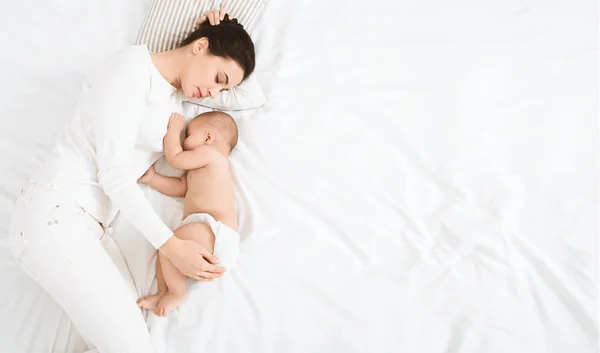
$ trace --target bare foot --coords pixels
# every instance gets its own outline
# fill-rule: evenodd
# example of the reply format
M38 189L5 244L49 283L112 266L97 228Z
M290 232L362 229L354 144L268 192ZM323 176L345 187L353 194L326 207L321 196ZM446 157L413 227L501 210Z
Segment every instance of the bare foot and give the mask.
M148 296L142 297L137 300L137 305L141 308L149 310L154 309L155 309L157 305L161 299L166 293L167 292L158 292L157 294Z
M160 299L154 313L158 316L165 316L181 304L187 297L187 293L181 294L175 294L169 291Z

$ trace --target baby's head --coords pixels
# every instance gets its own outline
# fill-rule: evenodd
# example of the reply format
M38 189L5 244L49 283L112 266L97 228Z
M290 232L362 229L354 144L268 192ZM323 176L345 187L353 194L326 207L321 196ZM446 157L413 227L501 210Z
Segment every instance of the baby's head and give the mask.
M185 139L183 145L183 150L192 150L203 145L212 145L220 151L223 155L228 156L237 143L238 139L238 132L236 123L230 115L226 113L218 111L212 111L203 113L192 119L188 125Z

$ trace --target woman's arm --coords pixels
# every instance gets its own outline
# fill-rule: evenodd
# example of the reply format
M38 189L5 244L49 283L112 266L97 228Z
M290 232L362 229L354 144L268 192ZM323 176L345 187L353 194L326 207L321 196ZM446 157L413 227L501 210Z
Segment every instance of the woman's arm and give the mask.
M174 234L159 218L137 184L135 175L130 168L140 123L140 115L150 83L150 77L144 61L136 62L136 58L142 56L120 55L110 60L92 85L91 99L93 103L88 112L92 115L93 126L96 139L96 162L98 169L98 181L113 203L150 242L155 248L159 248Z
M213 278L215 273L221 273L225 270L212 264L219 261L205 248L193 242L179 239L173 236L173 232L162 222L137 184L137 177L130 168L140 123L142 111L150 85L150 78L146 51L138 55L121 55L111 59L90 87L91 93L81 104L89 104L87 113L91 115L96 145L96 164L98 168L98 182L114 204L125 216L148 240L156 248L166 255L184 275L198 279L202 277Z

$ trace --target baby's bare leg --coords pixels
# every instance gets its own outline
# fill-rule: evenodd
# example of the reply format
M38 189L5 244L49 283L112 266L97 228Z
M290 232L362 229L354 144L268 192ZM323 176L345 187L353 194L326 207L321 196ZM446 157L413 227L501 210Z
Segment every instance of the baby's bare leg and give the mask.
M164 278L162 273L161 262L161 255L158 253L156 263L156 274L158 291L157 294L143 297L139 298L137 302L139 307L150 310L155 309L157 305L160 300L167 292L167 285Z
M166 257L161 257L161 267L168 290L165 295L161 297L155 309L155 314L158 316L165 316L184 301L187 297L186 282L186 278Z
M184 301L187 297L186 278L167 258L163 257L161 259L162 272L169 291L161 298L155 310L156 316L165 316ZM214 246L215 238L210 226L204 223L195 222L182 226L175 231L174 235L183 240L192 240L204 246L212 253Z

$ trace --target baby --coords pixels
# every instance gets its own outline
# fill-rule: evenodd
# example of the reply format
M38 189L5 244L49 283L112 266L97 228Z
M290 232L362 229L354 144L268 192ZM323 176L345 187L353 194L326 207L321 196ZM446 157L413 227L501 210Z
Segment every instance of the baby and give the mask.
M239 243L238 224L234 201L234 191L228 156L237 143L238 136L237 127L233 119L226 113L214 111L200 114L189 123L186 136L182 146L180 140L184 125L184 117L174 112L170 118L167 132L163 140L166 159L171 166L189 172L180 178L168 177L158 174L152 165L139 181L169 196L184 197L184 219L178 226L174 233L178 238L195 241L206 247L218 257L222 266L229 269L235 262L239 253ZM141 298L137 301L139 306L146 309L154 309L156 315L165 316L184 301L187 296L186 277L165 257L159 254L156 263L156 271L158 294Z

